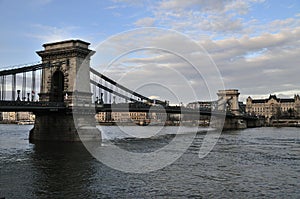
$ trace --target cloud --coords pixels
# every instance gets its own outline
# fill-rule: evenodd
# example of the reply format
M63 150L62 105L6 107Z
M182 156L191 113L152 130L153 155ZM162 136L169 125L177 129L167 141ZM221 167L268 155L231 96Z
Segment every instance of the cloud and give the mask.
M265 69L261 72L263 73L269 75L267 74L273 75L275 73L281 73L284 71L282 69L278 69L275 68L271 69Z
M165 1L161 1L159 4L159 8L165 10L176 10L195 9L205 10L222 11L225 7L226 3L230 1L226 0L224 1L214 0L209 0L211 1L203 0L192 0L188 1L174 0L167 0Z
M114 6L109 6L104 9L111 10L116 9L120 7L116 5L112 5Z
M153 25L155 21L155 19L150 17L145 17L147 18L142 18L136 21L135 24L136 26L141 27L148 27L153 26Z
M207 49L219 68L225 80L226 86L240 88L242 93L258 93L262 94L267 92L272 93L277 91L295 89L300 87L298 76L299 71L298 64L300 60L299 56L297 55L300 50L300 28L288 31L284 31L274 34L264 34L254 37L230 38L218 41L213 41L211 40L203 42L203 46ZM250 53L254 55L250 59L246 56ZM291 86L288 89L286 86L287 84Z
M113 0L111 1L115 3L119 3L126 4L132 6L141 6L145 4L146 2L147 4L147 0L146 1L134 0Z
M27 34L27 36L35 38L41 40L41 42L52 42L59 41L71 38L75 36L72 34L72 30L73 31L79 27L72 26L60 27L56 27L39 24L35 24L31 26L33 27L32 33Z
M170 34L165 34L155 37L145 30L145 34L142 35L143 38L136 39L134 35L120 39L126 43L119 43L120 47L115 46L117 50L126 45L142 46L146 43L137 43L141 41L149 41L148 45L153 45L160 44L186 58L196 64L197 69L205 74L205 77L199 76L198 71L193 69L187 62L174 54L158 50L156 51L146 50L140 53L136 52L122 58L111 67L112 71L106 71L109 76L120 79L125 73L127 77L121 79L123 84L133 88L137 85L142 85L146 80L160 83L173 89L175 93L179 93L183 96L191 95L181 87L182 82L178 81L179 75L185 78L184 82L192 86L199 94L199 99L207 99L205 95L199 93L207 93L206 88L207 83L212 85L218 76L210 75L211 66L208 59L211 57L219 69L226 88L238 88L243 95L248 95L252 94L261 95L265 95L269 93L275 93L285 91L296 90L300 88L299 77L299 67L300 59L299 55L300 47L300 27L289 31L285 30L278 33L265 33L258 36L246 36L239 38L232 37L219 40L214 40L210 38L197 41L208 53L207 55L202 51L197 50L189 40L181 40ZM153 88L157 94L149 91L142 91L149 95L158 95L162 99L169 99L157 88ZM189 97L183 97L184 102L188 102ZM215 92L220 88L216 88L212 95L216 98Z
M285 21L281 20L275 21L267 27L265 25L259 23L256 19L243 17L250 12L254 4L260 4L264 3L264 0L226 0L222 1L218 0L191 0L187 1L177 0L160 0L152 2L147 1L111 0L117 4L136 7L138 6L146 8L145 13L142 18L136 20L133 24L137 27L153 25L154 21L156 26L170 28L187 34L195 38L200 34L208 34L213 38L230 36L233 35L240 36L244 34L255 34L265 31L267 28L271 30L278 31L284 26L288 27L293 22L296 27L297 21L291 19ZM282 23L279 25L275 25L278 23Z
M247 21L243 20L241 16L247 14L251 8L252 4L257 3L261 3L264 1L258 1L252 0L242 1L224 0L226 1L213 0L209 1L203 0L192 0L188 1L174 0L168 0L164 1L160 1L157 5L153 10L153 14L157 23L165 27L167 27L183 32L195 32L195 35L201 33L212 33L214 38L219 35L225 36L224 35L243 33L248 30L246 25Z
M213 0L209 1L205 0L192 0L188 1L174 0L162 0L151 4L149 2L142 4L147 7L147 11L151 16L150 18L143 16L143 18L139 19L134 22L134 25L138 27L150 24L151 26L155 20L155 25L172 29L185 33L196 39L198 35L207 34L212 38L225 38L229 36L234 36L239 37L243 35L259 35L263 33L271 32L274 33L279 32L285 29L288 30L293 27L295 28L300 26L300 21L297 17L292 18L272 20L269 24L254 18L243 17L250 12L255 4L266 4L265 0L237 0L239 1L231 0L220 1L218 0ZM123 3L128 1L121 0Z
M300 48L300 24L299 13L294 17L279 19L271 16L272 21L265 22L258 18L250 18L246 15L252 11L254 5L268 6L269 4L263 0L255 0L235 1L231 0L221 1L215 0L211 1L199 0L182 1L180 0L162 0L152 4L148 14L152 17L146 17L136 20L134 26L143 26L147 24L173 29L186 34L207 50L208 54L217 65L227 88L239 88L241 93L261 95L285 91L291 95L291 91L296 91L300 89L300 84L298 79L300 58L299 56ZM148 51L147 56L131 57L125 60L133 66L145 66L173 68L188 78L188 81L200 90L205 88L205 82L197 76L193 76L193 70L189 70L188 64L178 60L169 54L154 54ZM185 43L172 38L172 35L163 35L151 41L163 44L169 48L179 52L184 56L195 61L200 69L205 69L207 73L210 68L206 68L195 50L190 48L189 43ZM144 67L143 70L134 71L136 79L131 79L129 85L134 86L136 81L142 81L143 79L152 78L153 70ZM174 78L166 73L161 73L156 76L173 82ZM216 77L207 77L209 81ZM139 80L139 76L144 77ZM210 35L205 37L202 35Z
M156 95L162 100L169 100L173 103L188 102L203 98L209 99L211 91L214 100L215 99L217 90L222 88L219 82L220 76L214 72L214 66L208 54L199 46L189 38L174 31L166 31L162 29L145 28L123 34L116 36L116 38L112 38L105 44L98 49L95 57L102 56L107 59L110 55L109 50L117 56L113 63L108 59L106 63L111 63L108 67L100 71L122 84L134 90L139 88L141 85L145 85L141 91L142 94L148 96ZM126 50L126 46L138 50L130 51ZM99 66L105 66L105 63L100 63L94 60ZM111 56L112 61L115 56ZM206 88L209 84L210 88Z

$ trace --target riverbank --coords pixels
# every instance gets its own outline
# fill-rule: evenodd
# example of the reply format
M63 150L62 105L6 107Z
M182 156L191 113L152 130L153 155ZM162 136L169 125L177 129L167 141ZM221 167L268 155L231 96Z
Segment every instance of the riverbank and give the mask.
M279 120L275 120L271 121L269 126L274 127L300 127L300 119L277 119Z

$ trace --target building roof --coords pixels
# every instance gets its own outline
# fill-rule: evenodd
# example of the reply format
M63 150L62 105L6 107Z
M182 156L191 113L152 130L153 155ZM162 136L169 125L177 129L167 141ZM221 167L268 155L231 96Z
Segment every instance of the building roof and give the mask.
M275 95L270 95L269 98L265 99L256 99L252 100L252 103L266 103L270 100L273 99L277 101L278 102L282 103L295 102L295 99L293 98L286 98L280 99L282 98L277 98L277 96Z
M288 98L290 99L280 99L280 102L294 102L296 101L292 98Z
M267 102L268 99L255 99L257 100L252 100L252 103L263 103Z

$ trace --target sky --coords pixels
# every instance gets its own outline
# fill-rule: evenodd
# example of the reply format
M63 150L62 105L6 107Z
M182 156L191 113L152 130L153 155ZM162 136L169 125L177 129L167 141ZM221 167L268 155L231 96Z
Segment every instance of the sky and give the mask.
M292 97L296 94L300 94L299 68L300 58L300 1L296 0L222 0L106 0L66 1L58 0L0 0L0 27L0 69L5 67L38 62L40 58L35 52L43 49L41 44L70 39L80 39L91 43L90 48L103 54L92 56L92 63L96 68L103 69L101 59L111 58L112 54L108 55L107 47L113 47L119 50L114 51L116 56L110 66L101 71L128 87L148 96L179 102L185 102L209 99L208 95L215 99L217 89L239 89L241 101L250 95L254 98L264 98L271 94L276 94L280 97ZM142 49L132 52L128 52L118 58L118 53L138 47ZM166 50L158 49L159 46ZM158 47L150 49L146 47Z

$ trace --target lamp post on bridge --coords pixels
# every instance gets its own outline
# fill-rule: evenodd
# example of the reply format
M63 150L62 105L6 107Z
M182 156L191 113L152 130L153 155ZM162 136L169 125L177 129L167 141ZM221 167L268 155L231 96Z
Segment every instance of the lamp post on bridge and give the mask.
M17 97L16 101L21 101L20 96L20 90L17 90Z

